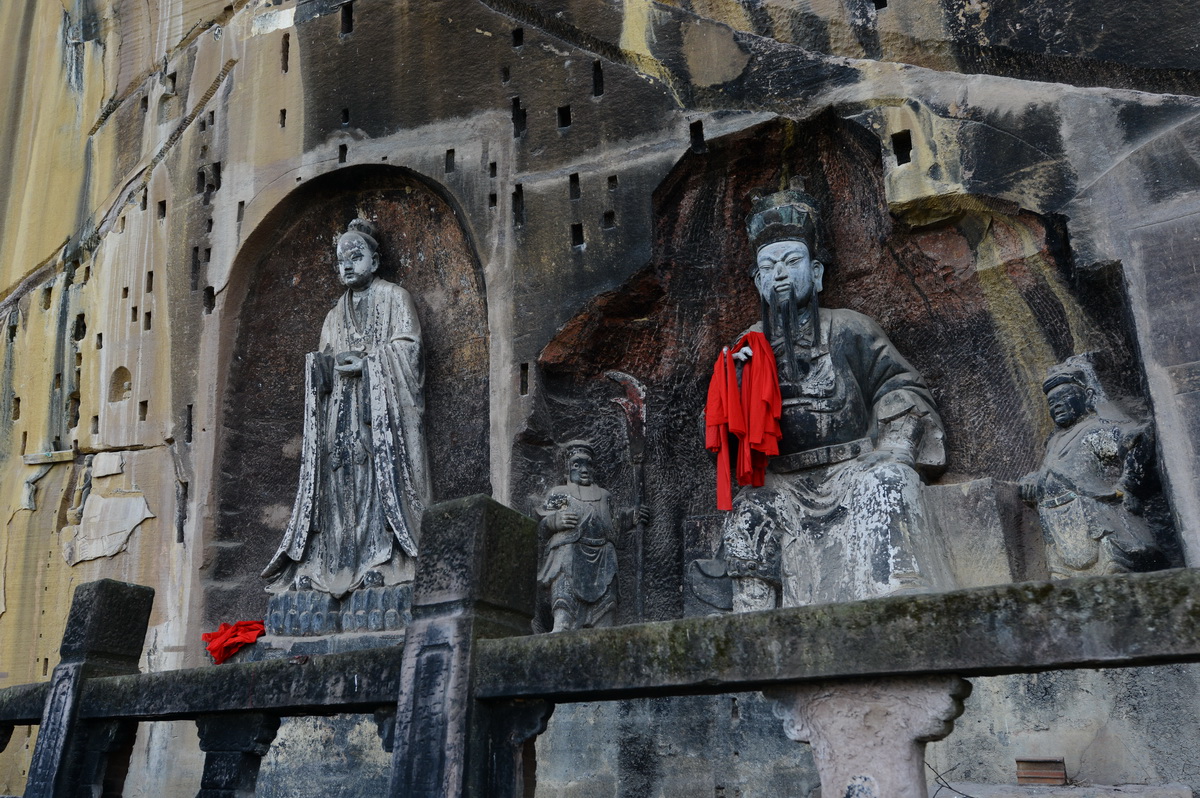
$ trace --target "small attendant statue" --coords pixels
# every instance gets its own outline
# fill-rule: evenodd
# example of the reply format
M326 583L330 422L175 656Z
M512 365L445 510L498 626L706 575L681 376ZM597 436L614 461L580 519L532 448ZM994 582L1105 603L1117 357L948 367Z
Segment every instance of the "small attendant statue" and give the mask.
M617 557L613 539L615 533L630 528L636 520L646 521L650 515L647 508L621 512L614 512L611 493L595 483L593 465L594 449L589 442L578 440L565 444L567 483L550 489L538 511L540 518L539 539L548 539L543 562L537 578L540 583L549 587L554 632L572 629L612 626L616 602Z
M1079 355L1051 368L1043 387L1056 428L1048 440L1041 468L1020 480L1021 498L1037 508L1047 546L1047 564L1053 578L1154 570L1167 566L1142 510L1154 483L1154 439L1150 426L1133 420L1107 399L1091 365Z

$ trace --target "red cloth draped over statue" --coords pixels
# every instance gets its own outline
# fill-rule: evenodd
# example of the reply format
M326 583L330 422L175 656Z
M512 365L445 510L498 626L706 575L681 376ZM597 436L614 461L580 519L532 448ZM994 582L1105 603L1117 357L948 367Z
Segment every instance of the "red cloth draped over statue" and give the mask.
M782 405L775 359L772 348L762 332L749 332L734 346L735 353L748 345L754 354L742 365L741 384L739 388L735 361L729 348L724 348L714 365L714 372L709 385L705 412L706 434L706 448L717 453L717 505L719 510L732 510L732 490L728 451L730 433L738 440L736 475L739 485L760 486L764 484L766 464L769 457L777 454L781 432L779 421Z

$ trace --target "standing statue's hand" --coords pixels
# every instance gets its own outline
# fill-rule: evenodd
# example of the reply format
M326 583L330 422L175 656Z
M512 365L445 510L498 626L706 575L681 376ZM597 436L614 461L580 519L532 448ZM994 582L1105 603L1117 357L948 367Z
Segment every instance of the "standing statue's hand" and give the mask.
M653 520L653 511L648 505L642 505L637 509L636 516L637 522L648 526Z
M744 362L752 357L753 352L750 346L744 346L743 348L733 353L732 352L732 357L740 362Z
M562 510L557 512L555 522L558 531L563 531L571 529L577 526L580 520L580 513L570 510Z
M349 376L357 375L361 374L364 364L364 359L361 353L351 352L344 352L335 356L334 365L335 370L344 375Z

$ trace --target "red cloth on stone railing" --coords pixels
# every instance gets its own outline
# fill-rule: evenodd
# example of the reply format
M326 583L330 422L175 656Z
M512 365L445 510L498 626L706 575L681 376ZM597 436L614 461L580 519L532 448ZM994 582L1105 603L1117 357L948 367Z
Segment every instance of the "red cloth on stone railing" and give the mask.
M240 621L233 624L221 623L216 632L202 634L202 640L207 643L206 647L213 659L215 664L221 664L243 647L253 643L265 633L264 623L260 621Z

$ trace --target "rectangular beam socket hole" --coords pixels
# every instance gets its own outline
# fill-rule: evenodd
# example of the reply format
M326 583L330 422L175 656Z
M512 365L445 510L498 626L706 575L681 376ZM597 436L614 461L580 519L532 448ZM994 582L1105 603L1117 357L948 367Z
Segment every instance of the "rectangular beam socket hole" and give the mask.
M573 200L580 199L581 195L580 180L578 173L573 173L569 175L569 198Z
M705 153L707 149L702 121L699 120L690 124L690 147L694 153Z
M571 236L571 243L573 247L583 247L585 242L583 227L582 223L575 223L570 226Z
M445 159L444 170L447 174L455 172L455 149L448 149L445 153Z
M512 44L513 48L519 48L523 46L524 42L524 33L523 28L516 28L512 30Z
M290 34L286 33L282 35L281 48L281 71L286 74L289 70L290 40Z
M602 228L608 230L614 229L616 225L615 220L615 211L606 211L603 215L601 223Z
M599 59L593 62L593 97L601 97L604 93L604 79L602 63Z
M527 119L527 110L521 107L520 97L512 97L512 114L513 134L514 138L520 138L524 133L526 129Z
M348 153L348 146L344 144L339 145L338 152L338 163L344 163L347 161Z
M528 395L529 387L529 363L522 363L520 366L520 376L519 391L522 396Z
M287 113L286 109L280 109L279 114L279 128L286 128L286 121Z
M512 196L512 209L514 226L521 227L526 221L523 194L523 186L520 184L515 184Z
M572 122L571 109L570 105L557 107L557 122L560 129L569 128Z
M148 401L143 400L138 403L138 421L146 421L148 413Z
M209 286L204 289L203 296L203 306L205 315L211 314L215 308L215 289L211 286Z
M158 201L157 208L157 215L159 219L165 219L167 211L167 204L166 200Z
M354 25L353 8L353 2L345 2L340 9L340 25L341 23L340 33L343 37L353 32Z
M892 148L896 158L897 165L907 164L911 161L912 143L911 131L907 130L903 130L891 135Z

